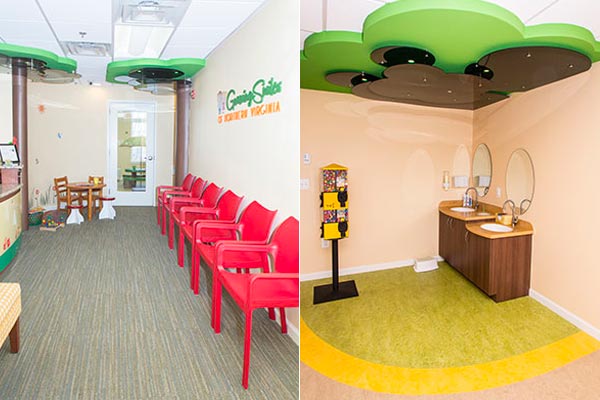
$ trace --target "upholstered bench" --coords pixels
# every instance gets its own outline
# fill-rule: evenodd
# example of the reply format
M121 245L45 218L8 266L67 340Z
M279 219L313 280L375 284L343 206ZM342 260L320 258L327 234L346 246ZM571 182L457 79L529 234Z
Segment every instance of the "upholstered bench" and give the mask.
M0 347L9 335L10 343L10 351L13 353L17 353L19 349L19 319L21 311L21 306L20 285L16 283L0 283Z

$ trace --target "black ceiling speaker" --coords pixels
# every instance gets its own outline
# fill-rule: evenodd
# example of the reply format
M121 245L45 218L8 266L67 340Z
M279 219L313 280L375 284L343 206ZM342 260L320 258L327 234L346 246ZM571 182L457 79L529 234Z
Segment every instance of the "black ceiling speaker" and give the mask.
M435 58L432 53L422 49L405 46L400 47L392 46L385 47L374 50L371 54L371 59L378 64L388 67L390 66L402 64L416 64L433 65L435 62Z
M180 77L184 74L183 72L175 69L169 68L141 68L129 72L128 76L137 80L142 83L160 83L169 82Z
M465 68L464 73L470 75L478 76L485 79L490 80L494 77L494 72L488 67L484 65L477 63L472 63Z

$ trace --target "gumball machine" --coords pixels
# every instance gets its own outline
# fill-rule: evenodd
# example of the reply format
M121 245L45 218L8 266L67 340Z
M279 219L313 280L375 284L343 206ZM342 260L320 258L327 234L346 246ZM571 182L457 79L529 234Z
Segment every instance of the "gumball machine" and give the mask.
M316 304L358 296L358 292L354 280L339 282L339 265L338 244L339 240L347 238L349 233L348 216L348 168L337 164L331 164L321 168L322 188L320 196L322 213L321 234L322 239L331 241L332 257L332 283L314 287L314 304Z

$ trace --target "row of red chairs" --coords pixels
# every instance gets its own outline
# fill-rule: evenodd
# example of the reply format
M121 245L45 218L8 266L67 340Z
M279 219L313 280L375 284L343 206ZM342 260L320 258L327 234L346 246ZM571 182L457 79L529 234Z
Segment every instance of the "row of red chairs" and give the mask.
M275 308L279 309L282 334L287 332L285 307L299 307L299 224L297 219L289 217L276 228L269 241L269 235L276 212L267 209L254 200L241 212L240 217L236 220L243 198L228 190L222 193L223 189L188 173L181 186L157 186L157 221L163 235L168 234L169 249L174 249L175 226L178 231L177 261L180 267L184 267L185 241L190 241L192 257L190 264L190 286L195 294L199 294L201 259L212 272L213 280L211 325L216 334L221 332L221 296L223 287L245 314L245 330L242 386L248 389L252 319L252 312L258 308L268 308L270 319L275 319Z

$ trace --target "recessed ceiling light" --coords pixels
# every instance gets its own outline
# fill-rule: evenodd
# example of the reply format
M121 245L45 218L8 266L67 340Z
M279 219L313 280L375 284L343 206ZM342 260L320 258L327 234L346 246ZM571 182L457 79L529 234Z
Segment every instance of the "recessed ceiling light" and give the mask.
M85 42L66 41L60 43L64 51L72 55L79 56L88 56L105 57L111 55L111 46L107 43Z
M448 91L447 89L447 93L452 94L453 92L453 91L449 89Z

